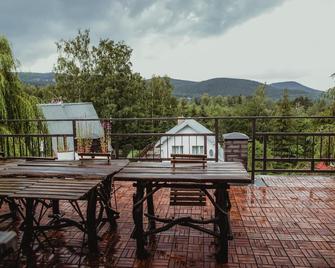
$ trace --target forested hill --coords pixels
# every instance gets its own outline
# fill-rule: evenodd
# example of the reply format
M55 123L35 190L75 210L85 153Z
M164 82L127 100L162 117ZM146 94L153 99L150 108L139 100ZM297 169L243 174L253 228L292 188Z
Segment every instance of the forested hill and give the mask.
M39 86L44 86L55 83L54 74L54 73L46 73L26 72L19 72L18 75L21 81L22 81L27 84Z
M261 83L256 81L243 79L227 78L215 78L199 82L189 81L186 80L170 79L174 87L174 95L181 97L199 97L203 94L206 93L211 96L215 96L219 95L226 96L237 96L241 95L246 96L252 96L256 89ZM273 99L279 99L282 95L284 90L287 88L290 98L293 98L301 96L305 96L314 99L318 98L322 93L322 91L310 88L295 82L280 82L278 83L270 84L266 86L266 94Z
M171 83L174 88L174 95L181 97L199 97L203 94L206 93L211 96L215 96L219 95L226 96L237 96L241 95L246 96L252 96L256 89L261 83L259 82L245 79L223 78L213 78L205 81L197 82L185 80L171 79ZM284 89L288 89L290 98L293 98L301 96L306 96L312 99L317 99L322 93L322 91L310 88L293 81L283 82L270 84L266 86L266 92L268 96L273 99L279 99L282 95ZM39 86L44 86L55 82L53 73L42 73L20 72L19 75L20 79L25 83Z

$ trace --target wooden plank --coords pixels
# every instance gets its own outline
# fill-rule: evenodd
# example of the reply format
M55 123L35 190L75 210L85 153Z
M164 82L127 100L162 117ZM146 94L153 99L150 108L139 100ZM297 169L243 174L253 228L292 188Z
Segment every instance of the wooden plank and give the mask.
M78 153L79 156L92 156L90 157L100 156L111 157L111 153Z
M60 184L73 184L85 186L87 185L88 186L95 185L101 182L101 180L89 180L65 179L45 179L38 182L41 184L49 184L53 185Z
M44 189L42 194L40 189L38 189L27 188L14 193L17 195L23 195L21 194L28 195L37 195L40 197L38 198L43 198L43 196L54 196L54 195L66 197L70 196L71 197L82 196L88 192L86 191L74 192L73 193L71 189L69 192L63 191L53 191L55 190L49 191L48 189Z
M176 191L171 191L171 196L196 196L194 195L199 196L205 196L205 194L201 192L192 192Z
M170 200L177 201L204 201L206 198L201 197L197 196L172 196L171 195Z
M68 194L66 193L72 194L76 194L80 193L84 194L88 192L91 188L81 189L77 188L65 189L67 188L60 189L62 188L53 188L37 186L31 186L24 190L23 188L20 192L28 191L39 193L37 192L43 191L43 194L48 193L54 193L61 194L63 193Z
M140 168L171 168L173 165L169 162L132 162L127 165L126 168L131 168L135 167ZM218 169L237 168L244 169L244 167L242 163L236 162L207 162L207 169ZM202 168L197 165L187 164L182 164L178 165L178 168Z
M48 189L67 189L70 187L67 185L47 185ZM32 188L36 188L43 189L47 186L43 185L33 185L29 187ZM85 190L90 189L90 187L82 186L77 186L76 184L76 189L81 190Z
M249 175L245 172L240 174L205 174L207 175L201 174L155 174L141 173L137 174L131 173L118 173L113 177L115 181L134 181L141 180L145 181L162 182L194 182L203 183L210 182L215 183L219 182L224 183L222 182L231 183L250 183L251 179Z
M153 169L147 168L125 168L119 173L150 173L154 174L158 173L175 174L182 174L186 173L191 174L215 174L224 173L224 174L228 172L233 173L237 173L246 172L245 169L233 169L213 170L203 169L199 170L193 169L189 169L175 168L177 169L169 168L157 168Z
M83 199L83 196L81 195L73 196L55 195L45 195L39 194L23 193L17 192L19 193L15 193L8 196L14 198L34 198L52 200L78 200Z
M203 159L208 157L207 156L206 154L196 154L198 155L194 154L171 154L171 157L174 158L199 158Z
M196 164L197 163L201 163L206 164L207 162L206 160L194 159L171 159L171 163L192 163Z
M178 201L174 202L170 202L170 205L175 206L205 206L206 204L206 202L187 202Z
M95 161L87 164L80 164L79 162L71 161L65 163L61 163L61 161L47 162L49 161L33 162L29 163L20 161L15 163L7 164L3 165L3 167L0 171L0 177L13 176L41 177L79 177L87 179L101 179L107 176L115 174L117 172L130 162L127 160L111 160L109 164L102 164Z

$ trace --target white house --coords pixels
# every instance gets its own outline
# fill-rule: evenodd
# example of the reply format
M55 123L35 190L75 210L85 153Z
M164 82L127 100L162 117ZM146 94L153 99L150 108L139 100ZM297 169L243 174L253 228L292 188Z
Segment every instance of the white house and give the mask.
M215 136L211 135L205 138L203 134L213 134L213 132L208 129L197 121L193 119L188 119L186 120L180 120L176 126L165 133L168 134L173 134L173 136L162 136L159 141L155 144L155 155L160 155L161 159L170 158L171 153L192 154L207 154L208 158L215 158ZM224 161L224 156L222 147L219 144L218 155L219 161ZM205 144L205 139L207 141Z
M97 114L92 103L59 103L38 104L38 106L46 120L63 119L98 119L95 121L76 121L76 132L77 136L87 139L98 139L104 137L104 131ZM66 152L72 152L68 155L73 159L74 151L73 137L69 137L66 141L66 147L63 140L65 139L53 137L52 140L52 149L59 159L61 154L65 155L64 149L67 148ZM47 121L48 134L73 134L73 128L72 121Z

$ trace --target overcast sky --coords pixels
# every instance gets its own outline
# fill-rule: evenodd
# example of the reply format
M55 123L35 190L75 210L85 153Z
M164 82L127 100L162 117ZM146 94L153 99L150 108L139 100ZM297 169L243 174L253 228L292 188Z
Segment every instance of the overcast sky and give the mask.
M16 57L21 63L20 71L50 72L57 59L55 42L62 38L67 39L75 36L79 29L90 29L92 38L96 42L101 38L110 38L116 40L123 40L133 48L133 69L149 79L153 74L166 75L175 78L199 81L217 77L230 77L251 79L269 83L278 81L295 80L308 86L323 90L333 86L335 82L329 76L335 72L335 0L329 0L162 0L158 1L150 0L55 0L51 1L41 0L0 0L0 32L10 40Z

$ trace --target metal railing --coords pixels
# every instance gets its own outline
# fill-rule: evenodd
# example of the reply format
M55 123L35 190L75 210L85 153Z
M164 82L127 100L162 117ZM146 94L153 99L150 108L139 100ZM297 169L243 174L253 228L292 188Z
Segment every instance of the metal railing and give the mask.
M319 116L310 117L288 116L284 117L276 116L269 117L261 116L257 117L251 116L237 116L233 117L205 117L183 118L181 120L194 119L205 125L212 132L208 133L173 133L165 132L174 127L181 118L176 117L144 118L115 118L95 119L13 120L0 121L1 125L36 125L37 133L28 133L0 134L0 152L6 157L53 156L55 150L61 143L64 151L69 150L77 151L89 146L88 150L98 150L88 140L93 139L81 134L84 122L91 122L98 121L103 129L103 136L98 136L95 146L109 151L113 148L112 152L115 158L127 158L131 160L152 160L157 161L168 160L171 153L181 152L180 144L184 145L182 153L206 152L209 156L210 160L217 161L221 160L220 151L224 146L223 134L229 132L241 132L249 135L249 157L248 168L253 178L257 172L265 173L284 172L335 172L330 166L335 159L335 130L334 117L330 116L325 117ZM293 129L286 131L271 132L271 125L272 121L285 122L309 122L318 125L319 130L298 132ZM47 133L48 124L52 122L67 122L71 127L69 133L65 133L61 128L58 133ZM331 168L323 169L317 168L322 161ZM212 148L213 154L208 151Z

